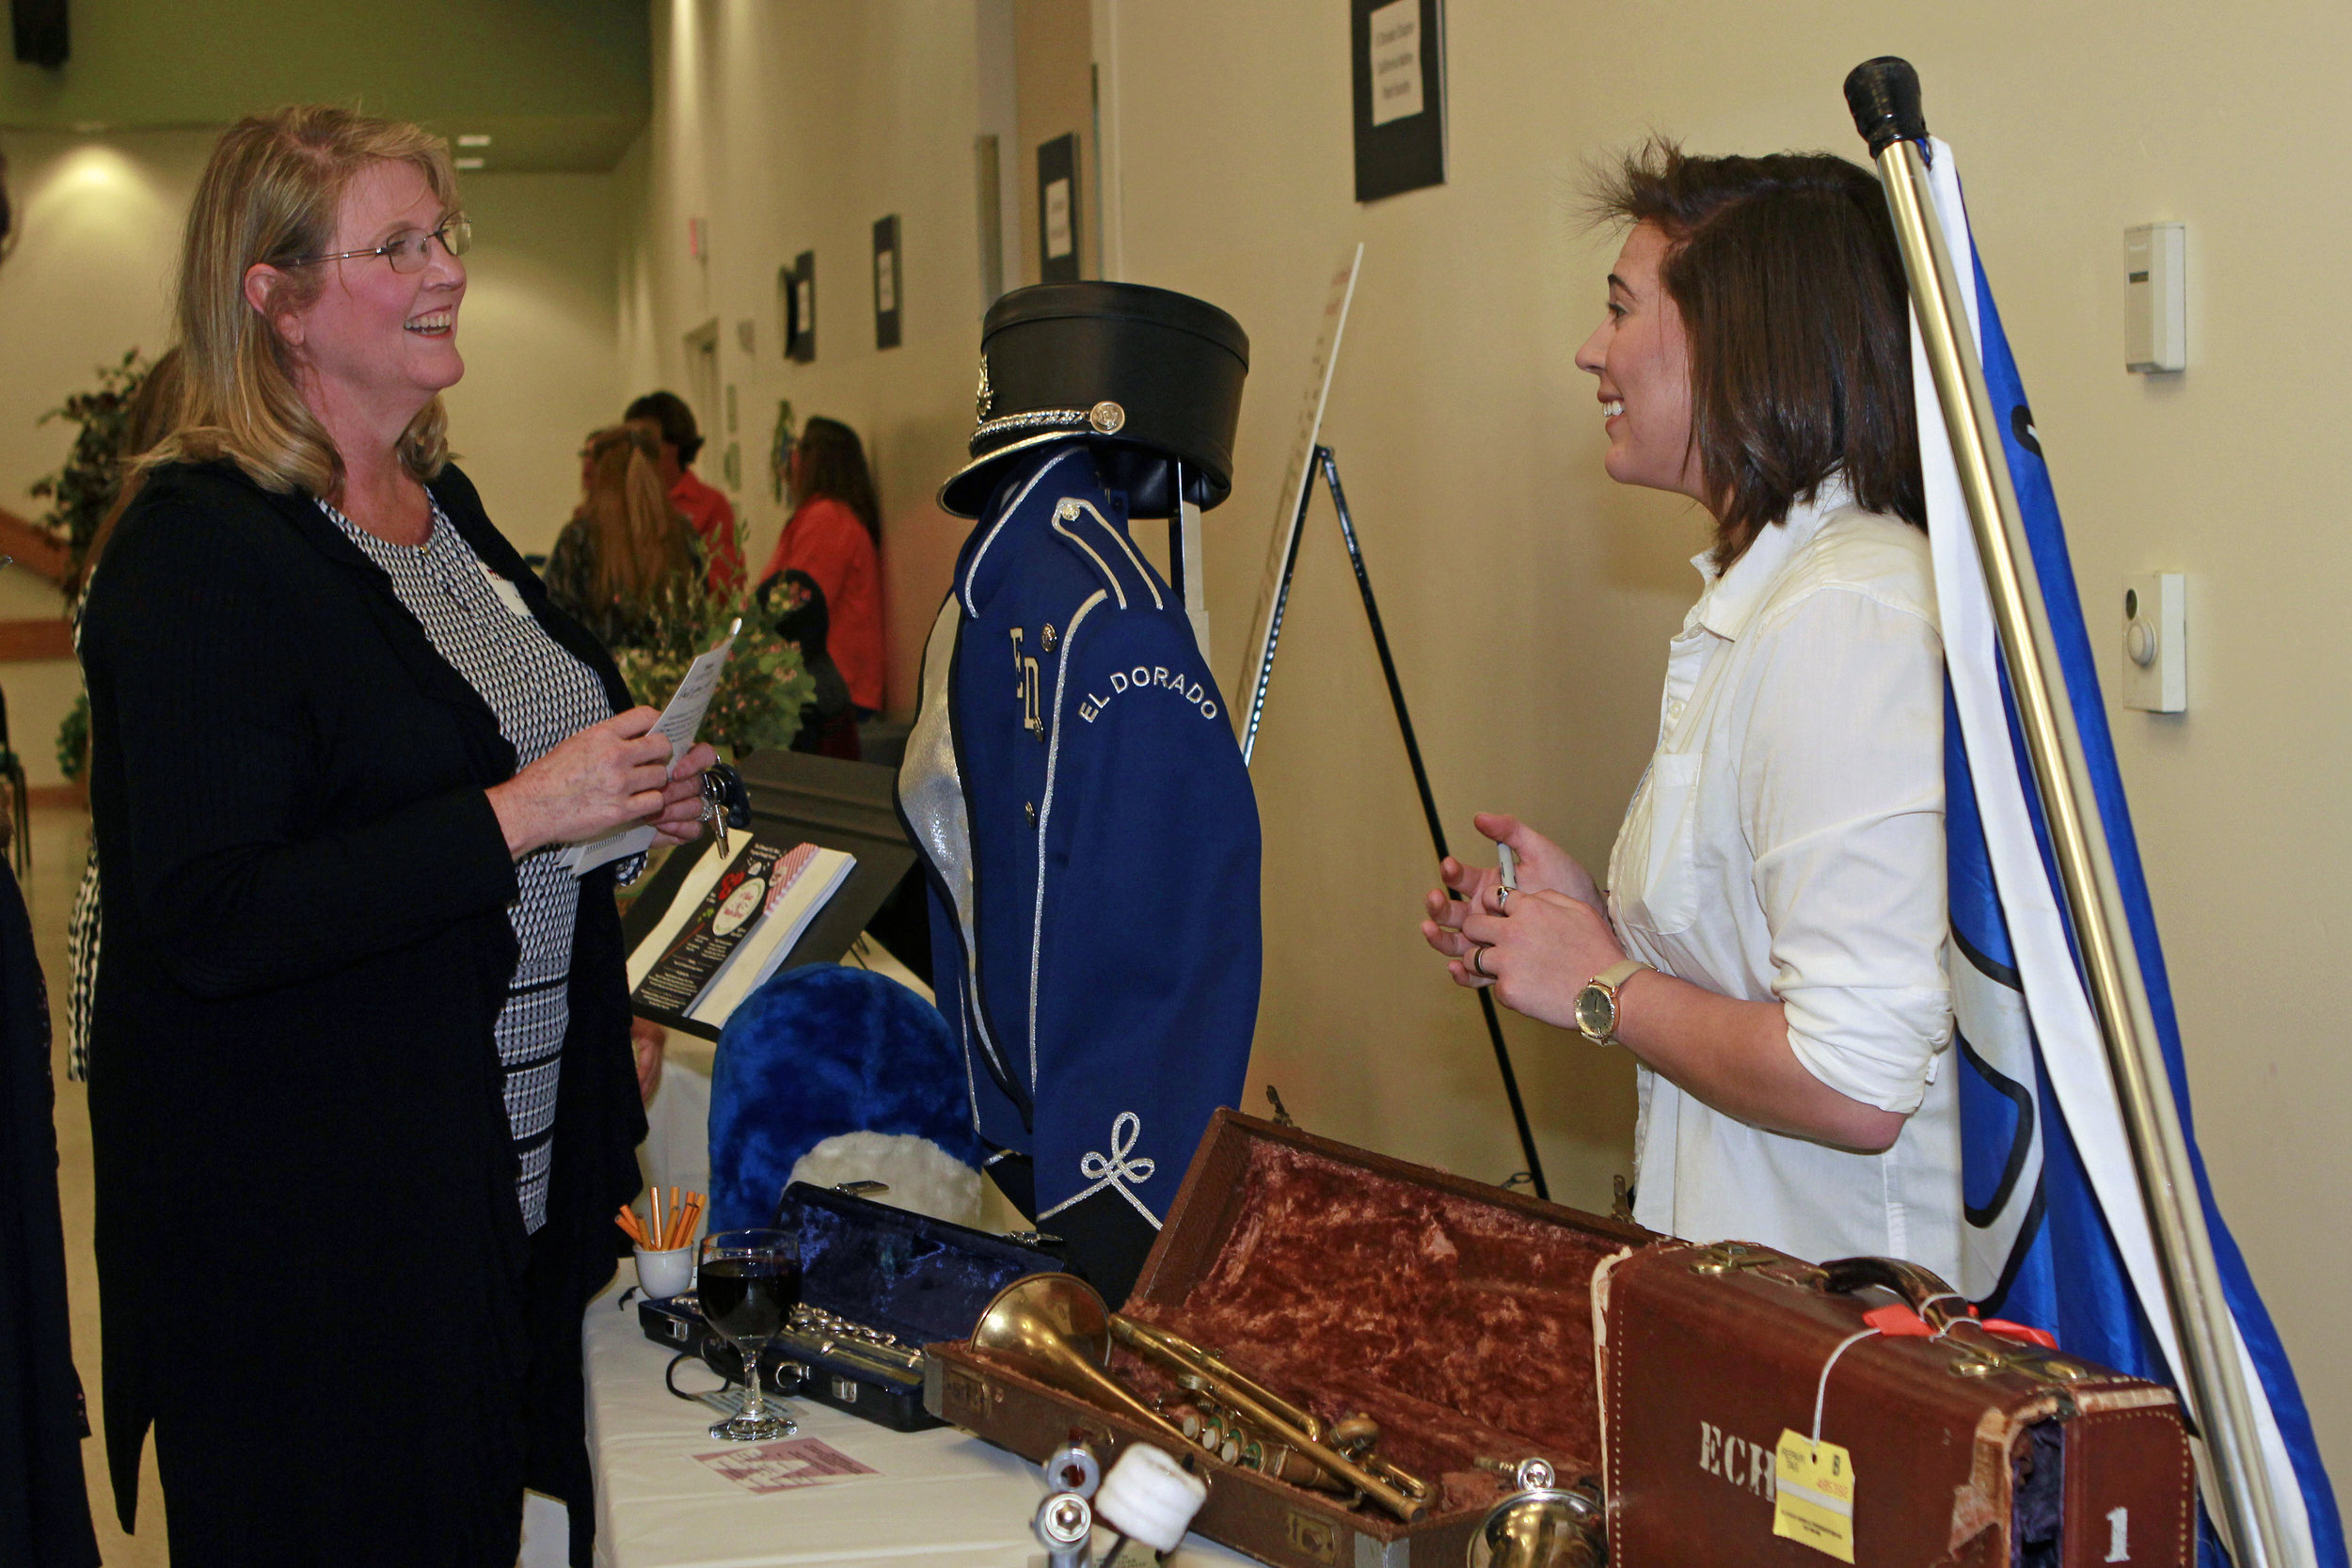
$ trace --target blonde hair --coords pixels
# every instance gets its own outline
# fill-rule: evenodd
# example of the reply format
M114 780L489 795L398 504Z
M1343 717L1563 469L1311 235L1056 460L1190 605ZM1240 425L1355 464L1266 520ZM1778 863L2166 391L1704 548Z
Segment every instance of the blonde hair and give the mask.
M689 540L691 526L671 505L655 468L660 451L657 438L639 427L622 425L596 431L586 444L590 469L588 493L580 510L592 544L593 591L596 603L642 606L674 578L691 573L694 562Z
M262 488L338 499L345 474L342 456L297 390L291 354L272 322L276 315L308 309L324 287L323 274L294 263L333 249L342 199L353 177L379 163L405 163L418 170L445 208L454 210L457 184L446 142L411 124L376 119L338 107L302 104L244 119L220 138L199 182L186 225L176 309L183 380L177 428L143 460L142 467L171 461L231 461ZM412 420L396 444L403 468L421 482L436 477L447 459L447 412L437 395ZM287 270L269 293L266 311L254 309L245 295L245 274L258 262Z

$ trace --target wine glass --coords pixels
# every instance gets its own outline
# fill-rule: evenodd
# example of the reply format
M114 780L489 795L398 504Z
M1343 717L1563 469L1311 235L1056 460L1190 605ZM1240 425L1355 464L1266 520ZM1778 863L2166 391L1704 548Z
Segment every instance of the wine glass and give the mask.
M759 1351L784 1328L800 1295L802 1274L797 1237L792 1231L769 1228L707 1234L702 1243L697 1278L697 1296L705 1320L741 1354L745 1397L738 1414L709 1428L712 1438L733 1441L760 1441L792 1434L798 1428L787 1414L768 1404L758 1370Z

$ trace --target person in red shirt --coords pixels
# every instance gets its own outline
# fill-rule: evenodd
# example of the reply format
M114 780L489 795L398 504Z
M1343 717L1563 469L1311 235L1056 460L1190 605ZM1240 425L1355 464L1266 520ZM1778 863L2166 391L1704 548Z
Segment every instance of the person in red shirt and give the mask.
M829 620L827 645L861 720L880 712L886 698L886 669L879 554L879 509L859 436L849 426L825 417L811 417L787 462L786 483L795 508L761 577L763 584L792 568L806 572L824 592Z
M659 472L673 505L690 520L702 543L712 593L733 596L743 586L743 563L731 504L721 491L704 483L691 471L704 440L690 406L675 393L664 390L643 395L629 404L624 420L651 429L661 446Z

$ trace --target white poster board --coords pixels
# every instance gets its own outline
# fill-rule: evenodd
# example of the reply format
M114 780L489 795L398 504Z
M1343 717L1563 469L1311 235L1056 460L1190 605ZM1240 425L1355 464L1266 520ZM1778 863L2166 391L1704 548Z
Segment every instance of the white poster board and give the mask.
M1228 689L1242 725L1241 743L1246 763L1252 752L1279 628L1287 568L1295 548L1306 488L1313 482L1312 461L1339 349L1364 251L1360 241L1333 272L1289 457L1278 499L1279 506L1246 646L1249 660L1241 682Z

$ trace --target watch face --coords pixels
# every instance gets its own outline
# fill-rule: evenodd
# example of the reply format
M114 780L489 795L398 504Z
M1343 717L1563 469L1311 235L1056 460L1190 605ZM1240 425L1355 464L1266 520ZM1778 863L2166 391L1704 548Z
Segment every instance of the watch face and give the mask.
M1574 1006L1575 1016L1580 1029L1591 1038L1605 1039L1613 1030L1615 1010L1613 997L1598 985L1588 985L1577 996Z

